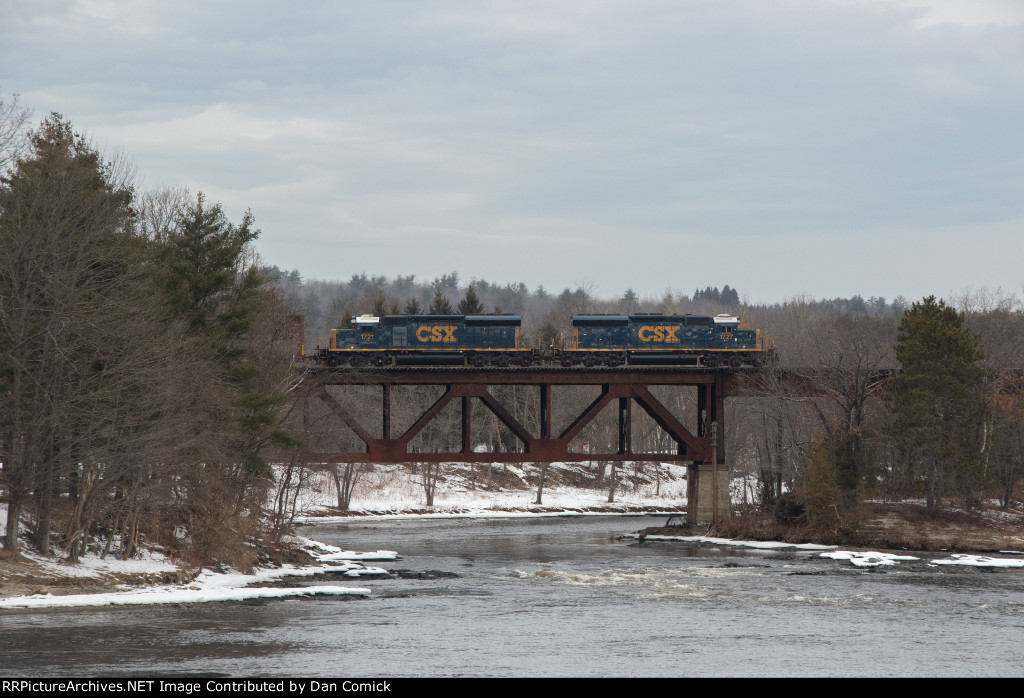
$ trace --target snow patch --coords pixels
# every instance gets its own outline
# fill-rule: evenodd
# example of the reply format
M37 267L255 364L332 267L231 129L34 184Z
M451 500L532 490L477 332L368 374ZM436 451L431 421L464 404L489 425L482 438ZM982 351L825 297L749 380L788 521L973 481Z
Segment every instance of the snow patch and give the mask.
M796 544L773 541L748 541L700 536L677 536L655 535L629 534L624 538L642 538L647 541L669 541L692 542L729 546L746 547L760 549L792 549L813 551L822 550L831 550L837 547L833 545L809 544Z
M822 553L819 557L841 560L846 560L856 567L868 567L891 566L895 565L900 561L912 561L921 559L913 556L874 552L837 551Z
M983 567L1024 568L1024 560L1018 559L995 558L983 556L964 554L956 554L945 560L932 560L930 564L937 565L959 565Z

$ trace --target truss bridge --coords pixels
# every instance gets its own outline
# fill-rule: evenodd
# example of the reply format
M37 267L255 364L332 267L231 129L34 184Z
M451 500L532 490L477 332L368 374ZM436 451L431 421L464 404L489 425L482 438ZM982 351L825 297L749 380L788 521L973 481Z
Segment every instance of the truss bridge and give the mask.
M307 396L354 433L356 448L309 453L312 460L327 463L413 463L436 462L493 463L539 463L597 461L673 462L687 465L691 522L709 520L719 510L727 513L729 473L725 466L724 407L727 397L749 392L748 369L686 367L538 368L407 367L372 370L319 367L306 369ZM662 430L668 447L654 453L634 448L633 411L643 412ZM474 421L490 413L505 429L507 438L497 449L474 438ZM617 429L611 448L602 448L579 437L601 415ZM445 434L447 450L430 450L420 436L431 430ZM514 408L500 397L511 386L528 393ZM407 391L413 387L427 387L430 397L411 407ZM678 392L689 391L687 416L680 415Z

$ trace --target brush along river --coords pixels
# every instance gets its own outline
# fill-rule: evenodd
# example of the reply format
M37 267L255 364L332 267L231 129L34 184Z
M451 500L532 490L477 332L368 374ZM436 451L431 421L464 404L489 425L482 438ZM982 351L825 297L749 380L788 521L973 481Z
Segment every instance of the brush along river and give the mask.
M620 535L664 522L658 517L580 517L551 519L433 519L349 522L303 528L303 534L350 550L399 550L400 560L380 565L397 573L389 579L362 578L353 583L373 589L369 598L329 597L193 605L6 612L1 618L0 649L4 676L192 674L232 676L799 676L1019 676L1024 674L1024 570L929 565L931 560L948 555L917 553L920 559L882 568L856 568L847 561L822 558L818 551L764 550L709 544L621 541ZM338 584L331 578L295 581L302 585Z

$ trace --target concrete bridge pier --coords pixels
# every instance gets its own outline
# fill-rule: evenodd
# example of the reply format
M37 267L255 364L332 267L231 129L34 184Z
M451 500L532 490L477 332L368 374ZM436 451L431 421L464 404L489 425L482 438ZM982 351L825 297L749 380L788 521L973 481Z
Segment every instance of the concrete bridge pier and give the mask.
M730 469L726 464L720 462L718 466L716 486L715 470L711 463L693 463L687 467L687 495L688 499L687 522L699 525L708 525L727 520L731 515L731 500L729 495Z

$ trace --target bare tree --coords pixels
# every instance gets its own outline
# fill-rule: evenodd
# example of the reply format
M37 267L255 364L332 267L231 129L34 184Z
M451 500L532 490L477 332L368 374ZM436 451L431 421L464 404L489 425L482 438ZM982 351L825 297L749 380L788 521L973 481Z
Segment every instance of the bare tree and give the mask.
M0 175L4 174L22 155L28 147L28 140L25 129L32 112L19 104L19 95L15 94L8 99L0 97Z
M57 456L69 440L69 429L84 387L94 384L92 375L103 370L106 344L114 339L121 316L104 314L111 300L122 298L126 275L123 253L128 241L124 233L132 195L93 149L58 115L51 115L31 137L31 152L0 180L0 352L4 353L0 413L0 442L7 453L2 476L7 486L9 507L5 546L16 553L21 511L31 491L42 489L43 519L48 521ZM48 545L48 529L39 532L37 542Z
M442 464L439 462L423 462L417 465L422 475L421 483L424 489L427 508L434 506L434 498L436 491L438 481L442 471Z

